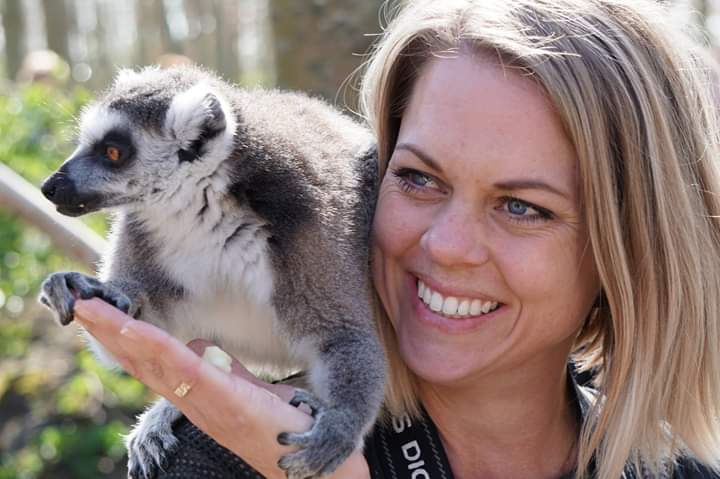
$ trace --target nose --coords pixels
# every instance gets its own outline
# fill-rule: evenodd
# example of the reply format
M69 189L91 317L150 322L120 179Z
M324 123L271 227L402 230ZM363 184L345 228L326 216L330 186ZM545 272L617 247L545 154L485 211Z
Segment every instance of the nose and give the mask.
M449 205L446 209L436 214L427 230L423 234L420 240L420 245L429 255L435 263L446 267L461 266L478 266L488 261L490 257L490 248L487 238L487 228L479 218L463 207L454 207Z
M59 172L54 174L45 180L41 187L41 191L46 198L56 204L69 204L76 195L75 186L72 180L69 179L66 174Z

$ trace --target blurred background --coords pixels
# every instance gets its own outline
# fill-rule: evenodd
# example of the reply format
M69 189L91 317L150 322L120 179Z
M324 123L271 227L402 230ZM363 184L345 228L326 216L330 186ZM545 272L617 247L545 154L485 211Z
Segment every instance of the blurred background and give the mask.
M154 395L131 377L102 369L84 349L75 327L60 328L35 302L38 286L48 273L60 270L92 271L108 223L101 213L77 220L58 219L35 189L71 152L74 120L80 108L111 80L118 68L197 62L242 85L300 89L322 97L351 113L355 110L357 78L352 75L361 65L374 36L381 30L384 1L371 0L0 0L0 479L53 479L126 478L125 453L121 437ZM720 0L666 0L673 16L714 53L720 36Z

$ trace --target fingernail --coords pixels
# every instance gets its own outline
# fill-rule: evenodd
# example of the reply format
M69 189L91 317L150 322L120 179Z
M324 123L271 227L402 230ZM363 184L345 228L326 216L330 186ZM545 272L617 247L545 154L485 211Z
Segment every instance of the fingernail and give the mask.
M120 331L120 334L131 340L137 340L139 337L138 333L132 328L131 323L126 323L128 324L124 325Z

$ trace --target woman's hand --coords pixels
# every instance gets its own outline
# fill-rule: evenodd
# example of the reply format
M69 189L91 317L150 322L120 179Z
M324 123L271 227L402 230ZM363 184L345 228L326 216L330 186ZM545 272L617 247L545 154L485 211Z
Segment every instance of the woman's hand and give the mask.
M209 342L201 340L194 340L187 346L164 331L145 322L136 320L98 299L83 301L78 300L75 305L75 319L113 355L126 371L172 402L199 428L239 456L260 473L270 479L285 479L285 473L277 466L278 458L296 449L278 444L277 437L281 432L306 432L312 426L312 418L303 411L288 404L294 390L289 386L267 384L259 380L233 358L231 375L202 360L200 356ZM366 461L360 452L356 452L330 477L348 479L366 479L370 477ZM183 385L190 386L185 395L177 395L176 390Z

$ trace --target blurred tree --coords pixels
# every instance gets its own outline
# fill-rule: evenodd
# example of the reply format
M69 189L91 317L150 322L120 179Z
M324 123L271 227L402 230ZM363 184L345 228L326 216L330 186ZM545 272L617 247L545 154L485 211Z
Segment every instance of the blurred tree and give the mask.
M22 0L4 0L0 5L4 5L2 18L5 35L6 67L6 71L8 78L14 78L16 73L19 69L23 58L25 54L25 47L24 43L25 35L25 26L23 18Z
M167 52L170 38L168 27L166 22L165 11L162 1L150 0L139 0L138 5L138 41L137 43L139 64L153 64L156 59L162 54Z
M362 64L366 52L375 37L369 34L379 33L378 16L381 0L368 0L360 2L356 0L315 0L303 2L292 0L273 0L269 3L274 39L278 87L303 90L320 95L333 102L342 87L350 74ZM337 104L354 106L356 95L349 89L347 98L339 97Z
M218 44L217 49L219 57L219 64L221 67L218 72L231 81L236 81L239 75L239 67L237 47L236 43L238 32L238 21L237 2L234 0L215 0L214 4L215 16L217 20L217 27L216 36Z
M187 1L185 5L189 26L189 34L185 46L185 54L196 61L213 70L219 71L219 41L216 36L214 28L213 21L219 20L214 17L214 7L212 3L208 1Z
M69 22L68 5L67 0L43 0L44 15L47 38L47 45L49 49L55 52L59 55L67 62L70 58L67 32Z

